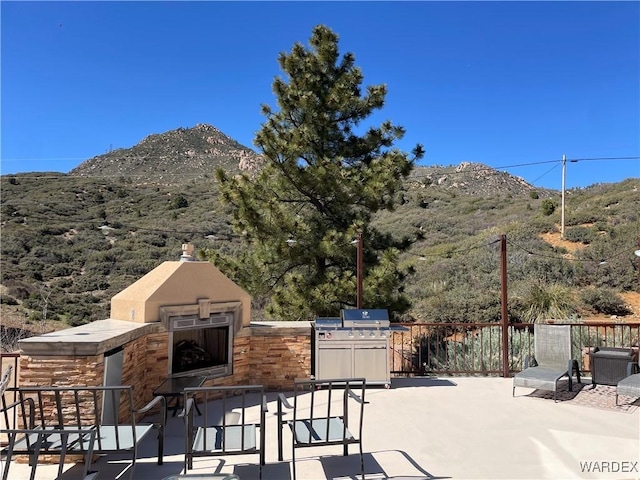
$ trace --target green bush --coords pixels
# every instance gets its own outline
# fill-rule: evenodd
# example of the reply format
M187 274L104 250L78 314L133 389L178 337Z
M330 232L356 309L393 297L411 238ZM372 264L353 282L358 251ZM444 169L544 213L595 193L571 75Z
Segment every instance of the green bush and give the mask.
M542 211L545 216L549 216L552 215L557 207L557 203L552 200L548 199L544 199L546 200L543 200L541 205Z
M596 234L593 228L580 226L570 228L565 231L565 239L572 242L580 242L586 244L590 244L595 238Z
M632 313L625 304L622 298L615 292L608 288L588 288L581 291L580 296L582 302L590 307L593 312L609 315L619 315L623 316Z

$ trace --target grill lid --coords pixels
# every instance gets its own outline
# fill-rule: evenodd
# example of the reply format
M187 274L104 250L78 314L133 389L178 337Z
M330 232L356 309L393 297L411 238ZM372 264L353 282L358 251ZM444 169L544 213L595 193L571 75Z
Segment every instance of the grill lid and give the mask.
M390 324L388 310L384 309L346 309L341 311L342 322L344 327L361 328L389 328Z

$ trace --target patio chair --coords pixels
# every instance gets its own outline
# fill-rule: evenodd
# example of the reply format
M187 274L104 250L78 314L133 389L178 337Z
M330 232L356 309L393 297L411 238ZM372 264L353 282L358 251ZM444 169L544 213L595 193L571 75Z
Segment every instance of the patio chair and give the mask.
M355 443L359 446L361 474L364 480L364 463L362 443L362 435L366 382L365 378L345 378L347 379L294 380L293 406L282 393L278 395L277 413L279 426L278 431L278 460L283 461L283 438L282 431L286 426L292 431L292 457L293 479L296 480L296 465L295 452L297 448L337 445L343 445L343 455L348 456L348 446ZM283 407L293 411L292 419L284 419ZM350 418L349 405L355 402L358 409ZM350 420L355 429L349 430Z
M0 453L9 457L28 456L32 466L42 454L62 456L80 454L85 456L89 466L95 455L114 454L131 454L128 478L133 480L140 442L155 431L157 435L157 465L163 465L164 433L166 422L166 411L164 397L156 397L139 410L134 407L134 398L132 386L79 386L13 387L5 388L1 398L0 413L6 425L12 425L12 429L0 429L0 434L12 435L9 445L1 449ZM108 418L103 409L103 404L110 400L115 405L120 405L117 418ZM137 421L139 417L145 417L154 408L160 408L160 422ZM3 480L8 479L8 466L4 467Z
M97 430L95 426L76 429L60 428L53 428L45 430L41 428L27 429L3 429L1 433L7 437L7 447L3 449L4 467L2 474L2 480L18 477L10 476L10 467L14 464L13 453L18 443L27 443L31 452L29 456L30 474L30 480L35 480L40 455L53 455L58 457L58 469L56 478L61 478L67 453L73 450L76 443L85 443L84 452L82 480L93 480L98 477L98 472L89 471L89 467L92 461L93 449L96 440Z
M619 395L624 395L632 397L640 397L640 372L640 359L639 362L628 362L627 367L626 377L618 382L616 389L616 406L619 404L618 399Z
M193 460L197 457L220 456L259 453L259 477L262 478L262 468L265 463L265 420L268 409L263 385L243 385L241 386L191 387L184 389L184 410L178 415L184 419L185 429L185 475L193 466ZM196 403L203 405L201 417L194 415Z
M515 387L522 387L553 391L553 399L557 402L557 392L559 380L564 377L568 377L568 390L572 391L573 374L575 370L578 383L580 383L580 374L578 362L572 358L572 346L570 326L536 324L534 330L534 355L532 359L529 355L525 359L524 370L516 374L513 380L513 396L515 396Z

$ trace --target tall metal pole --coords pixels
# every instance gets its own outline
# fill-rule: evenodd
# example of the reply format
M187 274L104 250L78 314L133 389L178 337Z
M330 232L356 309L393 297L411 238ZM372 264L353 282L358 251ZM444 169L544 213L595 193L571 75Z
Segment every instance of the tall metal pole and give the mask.
M362 233L358 233L357 240L357 290L356 309L363 309L363 240Z
M502 234L500 238L500 246L501 258L500 262L501 280L501 305L502 327L502 353L503 375L504 379L510 376L508 349L508 342L509 338L508 331L507 289L507 252L506 235Z
M565 231L565 187L566 165L566 155L563 155L562 164L562 183L561 187L562 191L561 196L561 238L564 239Z

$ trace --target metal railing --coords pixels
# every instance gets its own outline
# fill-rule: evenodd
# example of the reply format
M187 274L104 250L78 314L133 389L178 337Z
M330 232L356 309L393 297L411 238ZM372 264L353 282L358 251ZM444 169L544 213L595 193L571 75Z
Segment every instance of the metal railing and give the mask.
M503 325L496 323L422 323L418 324L401 324L408 330L392 332L390 341L391 375L503 375L504 371L517 372L523 369L524 357L533 354L533 334L536 324L510 324L506 326L508 343L507 348L503 349ZM604 323L594 322L572 323L553 322L554 324L571 326L574 358L578 360L582 372L589 372L589 353L593 348L605 346L612 347L638 348L640 336L640 322L628 323ZM506 350L507 359L503 357Z

